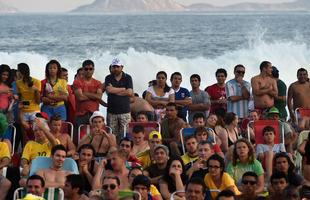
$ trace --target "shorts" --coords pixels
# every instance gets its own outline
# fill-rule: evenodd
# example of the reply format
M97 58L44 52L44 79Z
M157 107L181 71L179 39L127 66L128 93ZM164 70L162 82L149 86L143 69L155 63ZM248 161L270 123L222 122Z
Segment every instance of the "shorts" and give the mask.
M67 117L67 113L66 110L65 105L56 106L44 105L41 107L41 111L47 113L47 114L49 117L50 118L55 115L57 114L60 115L62 120L65 121L66 121Z
M35 120L34 119L37 117L35 116L38 112L39 113L39 111L37 112L33 112L23 113L23 120L27 122L31 122Z

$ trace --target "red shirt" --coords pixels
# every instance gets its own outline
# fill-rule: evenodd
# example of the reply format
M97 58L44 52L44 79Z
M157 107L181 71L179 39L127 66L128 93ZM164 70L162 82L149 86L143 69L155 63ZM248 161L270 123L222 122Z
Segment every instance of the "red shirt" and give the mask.
M100 89L102 90L102 86L103 87L101 82L97 80L92 78L91 81L87 82L83 79L78 79L74 81L73 86L74 90L81 89L83 93L84 92L92 93L96 94L99 88ZM81 116L89 112L93 113L95 111L99 110L99 100L91 100L79 101L76 97L76 116Z
M226 98L226 95L225 86L223 87L219 87L217 83L210 86L209 86L204 90L209 94L211 102L213 100L219 100L221 98ZM219 108L224 108L226 112L227 108L227 105L225 104L211 103L210 112L211 113L215 113L215 110Z

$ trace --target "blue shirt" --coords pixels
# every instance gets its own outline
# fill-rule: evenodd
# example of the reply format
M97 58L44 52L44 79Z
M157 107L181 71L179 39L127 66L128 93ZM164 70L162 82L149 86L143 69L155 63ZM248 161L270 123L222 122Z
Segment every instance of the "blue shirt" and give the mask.
M175 100L184 100L186 98L191 98L189 91L185 88L181 87L176 91L175 92ZM187 106L182 106L184 107L178 107L178 116L181 117L185 122L188 120L186 120L188 108Z

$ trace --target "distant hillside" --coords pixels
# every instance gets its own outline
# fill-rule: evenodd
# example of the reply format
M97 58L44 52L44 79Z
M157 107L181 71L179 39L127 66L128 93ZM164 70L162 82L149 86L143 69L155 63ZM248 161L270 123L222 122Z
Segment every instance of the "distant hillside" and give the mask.
M298 1L287 3L270 4L250 3L240 3L222 7L213 6L213 7L208 4L203 3L198 6L195 4L185 7L190 11L310 11L310 0L296 0Z
M16 8L12 7L7 5L2 2L0 2L0 13L14 13L18 11Z
M184 6L175 2L174 0L97 0L93 3L88 5L81 6L71 12L85 12L94 13L115 12L145 12L150 11L157 12L178 11L185 11Z

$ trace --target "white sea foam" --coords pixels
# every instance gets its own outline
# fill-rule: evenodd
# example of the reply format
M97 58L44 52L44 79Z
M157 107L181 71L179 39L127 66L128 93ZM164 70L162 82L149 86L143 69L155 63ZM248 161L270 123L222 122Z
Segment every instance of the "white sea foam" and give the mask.
M277 66L280 72L280 78L284 80L287 85L296 80L296 72L298 68L303 67L309 70L310 56L310 52L309 48L305 43L297 41L285 41L265 42L259 37L254 37L257 39L250 40L247 47L232 51L211 59L206 57L186 58L179 59L173 56L156 54L152 52L141 52L137 51L133 48L129 48L126 52L122 52L117 55L112 55L109 51L101 50L94 52L90 52L85 57L94 60L96 67L94 76L103 82L105 76L109 73L108 68L111 61L114 57L120 58L125 65L124 70L133 77L135 91L141 94L147 87L147 81L155 79L155 75L158 71L163 70L167 72L169 77L172 72L178 71L183 74L183 85L190 89L189 79L190 75L194 73L200 74L202 80L201 89L215 82L215 72L217 68L225 68L228 72L228 79L233 78L233 67L240 63L246 66L246 72L245 79L250 81L251 77L259 73L259 65L261 61L266 60L272 61L273 65ZM14 53L0 52L0 62L5 63L15 68L19 62L27 62L31 68L31 75L43 80L44 74L45 66L49 59L55 59L48 54L44 55L33 52L16 52ZM71 83L76 70L81 64L82 60L78 56L74 58L58 58L62 65L68 68L70 76Z

